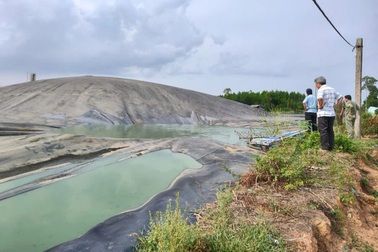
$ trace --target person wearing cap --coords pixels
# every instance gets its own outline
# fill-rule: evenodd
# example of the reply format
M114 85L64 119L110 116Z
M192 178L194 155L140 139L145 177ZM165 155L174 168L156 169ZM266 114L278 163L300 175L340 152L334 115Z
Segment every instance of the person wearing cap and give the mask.
M326 79L322 76L321 76L314 79L315 84L318 89L317 97L318 105L318 111L317 115L318 123L318 130L320 134L321 146L322 151L332 151L334 147L334 132L333 127L335 119L335 108L338 108L340 105L342 100L342 96L333 88L327 85L326 84Z
M358 107L355 102L352 101L351 95L345 95L344 98L345 98L345 102L340 113L340 115L341 117L345 111L345 121L346 129L348 137L353 138L354 136L354 127L356 115Z
M303 101L303 105L305 112L305 120L308 121L309 125L309 127L308 131L316 131L317 129L316 120L317 122L317 101L316 97L312 94L312 90L311 88L307 88L306 91L306 95L307 95Z

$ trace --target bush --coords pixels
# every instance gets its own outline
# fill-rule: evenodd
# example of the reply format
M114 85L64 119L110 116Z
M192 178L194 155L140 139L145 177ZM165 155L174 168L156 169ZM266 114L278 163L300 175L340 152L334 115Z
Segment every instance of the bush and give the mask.
M137 251L149 252L156 251L166 252L185 251L196 251L199 234L199 230L188 224L187 218L184 218L179 207L178 200L178 196L177 196L175 209L171 208L171 201L167 206L165 213L157 212L155 216L150 215L150 229L145 237L139 237L139 243L136 247Z
M271 224L264 222L259 223L255 225L235 224L233 214L230 209L230 205L233 201L233 194L231 188L227 188L225 191L217 193L217 208L211 211L207 211L206 219L211 220L211 227L207 228L202 237L203 244L205 244L202 251L216 252L223 251L278 251L276 252L287 251L286 246L279 233L275 230Z
M313 173L310 172L311 167L316 167L322 165L318 155L318 151L320 147L320 137L318 132L314 132L303 135L305 137L299 137L283 140L280 145L269 150L265 156L259 156L256 158L255 173L258 180L270 181L274 184L284 184L286 189L296 189L299 187L313 184L315 180ZM354 139L351 139L344 134L335 134L335 151L352 153L356 156L362 156L368 151L368 146ZM338 168L342 166L341 164L337 164Z
M177 198L176 202L176 206L173 210L169 202L165 213L158 212L155 217L150 216L150 229L147 236L143 237L139 237L139 242L135 251L152 252L206 252L235 251L247 252L250 251L271 251L282 252L287 251L286 246L280 235L270 224L264 223L252 226L248 225L238 225L232 224L232 215L229 207L233 200L231 189L229 188L223 192L219 191L217 194L217 201L218 207L214 210L206 212L209 215L204 217L211 221L211 225L201 229L200 225L189 225L179 209Z
M373 115L369 113L366 111L365 111L361 113L361 133L363 136L370 135L377 135L378 133L378 120L376 115Z
M285 188L290 189L295 189L310 183L312 179L308 171L309 171L310 167L317 163L318 159L316 154L318 149L319 143L318 132L314 132L303 137L297 137L290 139L285 139L280 146L270 149L265 156L256 158L256 171L262 179L271 181L275 184L281 182L285 183Z
M335 144L334 149L338 151L350 153L354 153L359 151L359 149L360 145L358 144L357 140L351 138L344 134L335 134Z

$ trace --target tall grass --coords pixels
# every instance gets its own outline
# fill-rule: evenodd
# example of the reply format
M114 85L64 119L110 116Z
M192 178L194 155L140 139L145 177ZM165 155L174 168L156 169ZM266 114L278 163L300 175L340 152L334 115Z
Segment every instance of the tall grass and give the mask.
M254 173L258 179L271 182L274 184L284 184L286 189L296 189L299 187L311 185L316 181L315 173L310 172L314 167L325 166L330 166L330 171L335 173L329 175L344 178L346 170L344 163L349 160L333 160L334 154L338 152L344 152L349 153L356 157L366 156L372 146L367 142L363 142L349 138L344 134L335 133L335 150L324 157L317 154L320 147L320 137L318 132L307 133L304 137L297 137L283 140L279 147L272 148L263 156L257 157ZM342 185L347 187L347 184Z
M168 204L165 213L161 212L157 212L154 217L150 212L150 228L146 236L139 237L139 243L137 246L137 251L145 252L160 251L172 252L179 251L198 251L200 230L194 226L188 224L188 219L183 216L179 204L179 195L177 195L175 207L173 209L170 201Z
M173 210L169 202L165 213L159 212L150 218L150 228L146 236L139 237L139 242L135 251L144 252L150 252L154 251L159 252L229 252L234 251L247 252L272 251L283 252L288 250L279 233L270 224L264 223L251 226L243 224L237 225L233 224L232 216L230 206L232 199L231 189L228 189L223 192L219 191L217 194L217 208L207 213L206 217L212 224L205 227L195 224L190 225L187 221L180 209L178 203L178 197L176 200L176 205Z

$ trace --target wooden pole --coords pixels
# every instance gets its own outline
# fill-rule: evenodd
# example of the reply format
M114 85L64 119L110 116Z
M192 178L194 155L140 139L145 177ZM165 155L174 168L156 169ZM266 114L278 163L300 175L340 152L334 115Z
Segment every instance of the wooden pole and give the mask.
M355 101L357 105L360 109L358 111L357 109L355 124L355 138L360 139L361 139L361 91L362 73L362 58L363 40L362 38L358 38L356 44L356 69L355 90Z

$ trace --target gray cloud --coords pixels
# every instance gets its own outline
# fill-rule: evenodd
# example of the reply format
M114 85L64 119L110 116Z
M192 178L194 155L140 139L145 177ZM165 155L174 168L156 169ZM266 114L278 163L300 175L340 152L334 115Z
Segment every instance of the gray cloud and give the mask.
M128 67L140 67L157 68L187 54L191 50L202 43L203 37L183 14L187 5L187 1L163 1L161 5L149 6L138 6L122 1L116 1L112 4L100 4L90 11L86 11L75 6L72 1L57 1L47 6L42 5L40 10L33 7L36 2L28 1L14 1L6 3L0 14L7 37L1 40L2 47L0 64L6 69L21 68L30 68L43 69L49 71L59 71L72 68L78 71L95 71L111 73L116 73Z
M0 0L0 85L9 84L8 80L24 80L25 72L34 71L42 78L81 74L110 75L159 82L219 95L227 86L234 90L284 89L291 91L298 91L311 84L316 75L326 75L338 87L349 93L353 93L355 62L351 49L336 33L316 8L312 1L294 0L290 1L274 0L242 0L235 2L224 0L144 0L132 1L110 0L38 0ZM364 38L364 75L376 76L378 48L378 1L368 0L358 3L354 0L317 1L344 36L353 44L359 36Z

